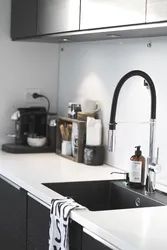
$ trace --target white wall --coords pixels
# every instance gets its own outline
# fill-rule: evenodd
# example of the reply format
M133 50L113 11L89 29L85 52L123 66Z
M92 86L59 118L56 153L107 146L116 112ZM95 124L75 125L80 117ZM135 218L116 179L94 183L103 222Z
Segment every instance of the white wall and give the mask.
M68 101L76 101L80 102L82 97L97 100L101 103L101 115L104 125L104 144L107 145L107 140L108 126L113 92L118 82L123 75L128 72L135 69L143 70L151 76L155 84L157 93L157 114L156 145L160 147L160 163L162 164L163 170L159 178L167 180L166 153L167 155L167 113L166 109L167 105L167 38L155 38L151 39L139 39L107 41L83 43L73 43L62 45L64 49L60 55L60 62L59 113L65 115L67 114ZM117 116L117 121L129 121L148 122L150 117L150 102L149 91L143 85L143 81L140 77L135 77L129 80L123 88L120 95ZM134 153L134 146L141 145L143 150L143 156L148 157L149 124L119 124L117 127L117 148L115 154L107 153L106 162L127 170L130 156ZM146 44L152 40L152 47L148 48Z
M10 39L10 0L0 0L0 122L0 144L7 141L6 133L13 131L14 127L10 120L11 113L18 107L30 106L34 103L27 103L26 92L28 88L35 88L40 89L42 93L49 97L51 101L51 110L56 112L57 108L57 97L58 75L58 58L59 56L58 45L54 44L31 43L25 42L12 42ZM45 105L45 101L37 104L38 105Z

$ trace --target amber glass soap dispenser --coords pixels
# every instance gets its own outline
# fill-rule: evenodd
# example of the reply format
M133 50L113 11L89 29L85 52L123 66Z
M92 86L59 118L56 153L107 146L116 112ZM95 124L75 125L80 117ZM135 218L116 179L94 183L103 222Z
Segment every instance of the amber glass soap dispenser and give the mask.
M145 183L145 159L142 155L142 151L140 150L141 146L136 146L135 149L136 147L135 155L133 155L130 159L129 179L129 185L135 188L140 188L144 187Z

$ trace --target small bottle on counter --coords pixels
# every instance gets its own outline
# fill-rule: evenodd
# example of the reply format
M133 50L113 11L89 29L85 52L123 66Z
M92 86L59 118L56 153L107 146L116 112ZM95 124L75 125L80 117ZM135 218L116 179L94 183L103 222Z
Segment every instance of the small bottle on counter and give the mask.
M79 104L74 103L70 102L68 105L68 117L69 117L73 119L77 119L77 113L80 112L81 112L81 105Z
M136 147L135 155L133 155L130 159L129 179L129 185L135 188L143 188L145 184L145 159L142 155L142 151L140 150L141 146L136 146L135 149Z

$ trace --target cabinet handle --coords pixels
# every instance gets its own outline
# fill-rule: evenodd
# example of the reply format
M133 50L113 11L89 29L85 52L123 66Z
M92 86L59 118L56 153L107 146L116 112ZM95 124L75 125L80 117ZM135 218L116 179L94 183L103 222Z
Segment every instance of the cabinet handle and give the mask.
M50 209L50 205L44 202L32 194L30 193L28 193L28 196L35 200L42 205L49 209Z
M93 238L107 247L113 250L119 250L119 249L106 241L101 238L95 234L91 232L85 228L83 228L83 232L92 237Z
M0 174L0 178L6 182L10 185L18 190L19 190L22 188L5 177L1 175Z

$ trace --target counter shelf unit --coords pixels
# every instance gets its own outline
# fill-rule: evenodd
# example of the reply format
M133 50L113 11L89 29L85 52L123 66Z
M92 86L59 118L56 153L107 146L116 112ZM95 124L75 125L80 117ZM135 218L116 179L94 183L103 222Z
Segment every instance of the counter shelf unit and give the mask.
M56 154L57 154L66 158L73 161L81 163L83 162L84 147L86 135L86 123L85 121L81 121L76 119L72 119L68 117L57 116L57 127L56 144ZM60 125L69 124L74 124L72 123L76 123L78 128L78 148L77 152L76 157L72 156L65 156L61 154L62 137L60 131Z

